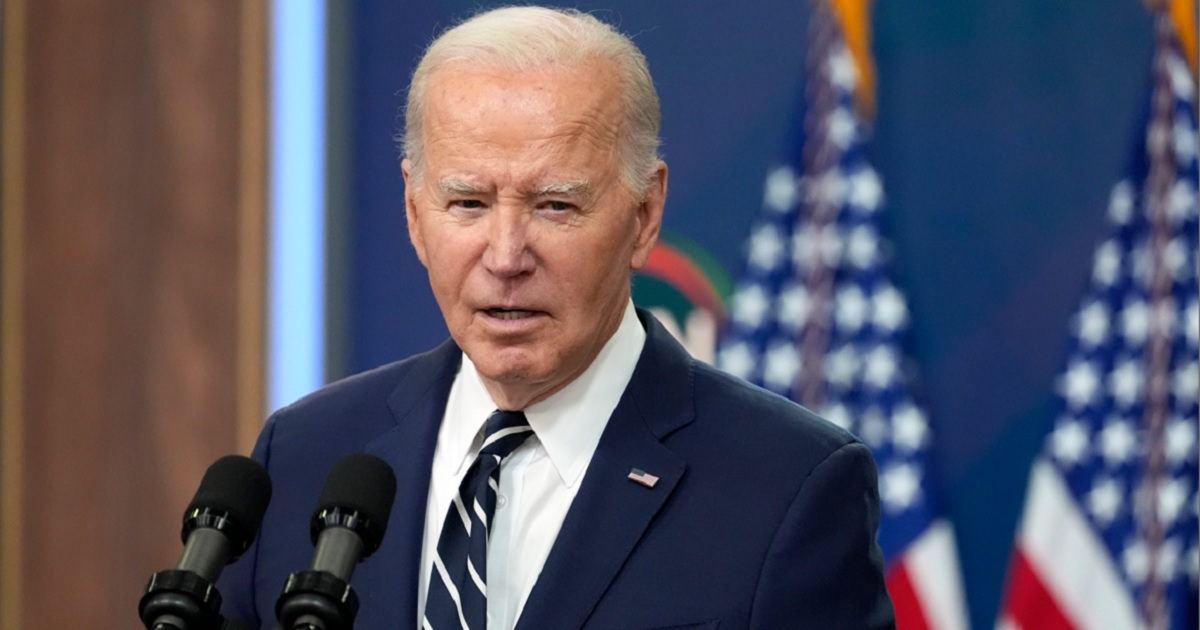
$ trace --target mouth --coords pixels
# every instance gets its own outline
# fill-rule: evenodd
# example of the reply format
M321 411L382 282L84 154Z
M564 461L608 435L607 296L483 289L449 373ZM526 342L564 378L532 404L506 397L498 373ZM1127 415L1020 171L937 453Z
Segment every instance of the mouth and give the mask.
M515 309L497 308L489 308L484 311L491 317L502 320L508 321L526 319L532 317L538 313L536 311Z

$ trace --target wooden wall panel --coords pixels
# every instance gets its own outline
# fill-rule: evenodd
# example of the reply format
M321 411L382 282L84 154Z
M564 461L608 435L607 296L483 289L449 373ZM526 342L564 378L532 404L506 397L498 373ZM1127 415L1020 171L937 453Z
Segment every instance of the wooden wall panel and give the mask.
M246 450L261 406L263 143L265 24L261 2L213 2L9 0L5 20L22 20L19 41L6 36L4 133L19 125L21 145L5 142L4 179L5 217L5 263L21 270L5 276L4 314L20 323L4 327L5 389L21 402L4 406L2 507L20 512L19 523L6 527L0 562L0 619L5 630L77 627L136 627L136 602L149 574L177 562L179 518L207 465L221 454ZM9 63L17 45L23 68Z

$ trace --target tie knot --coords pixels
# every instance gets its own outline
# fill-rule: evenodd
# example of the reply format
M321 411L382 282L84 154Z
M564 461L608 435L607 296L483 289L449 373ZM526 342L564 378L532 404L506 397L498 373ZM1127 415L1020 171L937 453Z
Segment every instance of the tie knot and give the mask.
M506 457L529 437L533 432L523 412L497 410L488 419L486 424L484 442L480 453L497 456L502 459Z

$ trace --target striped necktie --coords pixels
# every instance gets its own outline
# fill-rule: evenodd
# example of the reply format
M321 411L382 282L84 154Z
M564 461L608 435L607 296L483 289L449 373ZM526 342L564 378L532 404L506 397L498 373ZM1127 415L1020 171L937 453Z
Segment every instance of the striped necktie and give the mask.
M478 456L465 475L448 511L437 546L432 573L429 582L423 626L427 630L484 630L487 618L486 591L486 560L491 520L495 510L501 462L534 432L521 411L496 411L487 420L483 445Z

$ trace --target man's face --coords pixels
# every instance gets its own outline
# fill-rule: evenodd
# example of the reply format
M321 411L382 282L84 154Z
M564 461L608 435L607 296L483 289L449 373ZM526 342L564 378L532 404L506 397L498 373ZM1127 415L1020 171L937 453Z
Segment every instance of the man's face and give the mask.
M405 159L406 211L411 240L428 273L433 291L453 338L474 362L494 400L504 408L519 409L546 398L582 374L618 326L629 297L629 273L643 265L659 231L666 186L666 166L660 162L645 199L635 197L619 179L617 140L622 114L616 73L608 63L596 61L573 67L549 67L516 74L501 69L453 64L433 72L426 92L423 160L419 174Z

